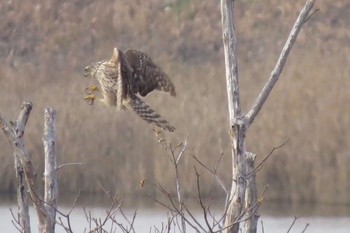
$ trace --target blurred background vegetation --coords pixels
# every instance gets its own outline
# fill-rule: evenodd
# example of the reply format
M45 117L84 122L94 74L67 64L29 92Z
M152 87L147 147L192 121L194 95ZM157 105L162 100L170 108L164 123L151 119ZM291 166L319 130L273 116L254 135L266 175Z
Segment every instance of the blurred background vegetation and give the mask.
M87 194L98 194L103 192L99 183L111 190L131 196L156 195L152 183L159 182L170 190L174 190L174 173L168 157L158 142L150 126L141 120L131 111L117 112L100 105L89 106L83 101L85 87L92 84L94 80L84 79L82 74L85 66L91 62L111 57L113 47L140 49L148 53L169 75L176 86L178 95L175 99L161 93L152 93L146 101L177 128L176 134L165 135L169 141L176 143L188 137L189 148L180 167L184 192L189 195L196 189L192 154L212 168L223 150L224 155L219 172L226 184L230 184L231 164L223 50L221 28L220 2L209 0L125 0L111 1L78 0L66 1L59 0L35 1L6 0L0 2L0 112L6 119L16 120L22 101L33 101L34 107L26 129L26 145L32 154L38 174L43 174L43 149L42 140L44 107L54 107L57 111L57 146L59 163L82 162L81 166L69 166L59 171L60 192L71 195L79 190ZM350 2L346 0L317 0L316 5L320 10L303 28L280 79L263 109L247 135L247 150L256 153L260 161L273 148L288 138L289 142L275 153L258 174L259 189L269 184L268 200L300 202L350 203L350 154L349 150L350 136L350 27ZM282 0L236 0L235 21L238 40L238 59L242 106L244 113L248 110L270 74L285 40L305 0L286 1ZM6 194L15 192L15 186L12 149L2 133L0 139L0 192ZM215 180L202 170L203 190L207 195L219 196L223 194ZM142 191L139 184L144 178L146 183Z

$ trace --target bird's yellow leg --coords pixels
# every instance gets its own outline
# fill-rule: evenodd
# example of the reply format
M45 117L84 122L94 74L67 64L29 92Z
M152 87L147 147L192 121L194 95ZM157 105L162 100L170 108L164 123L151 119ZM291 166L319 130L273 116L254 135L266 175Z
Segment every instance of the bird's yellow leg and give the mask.
M86 96L85 95L84 99L89 105L93 105L94 101L95 101L96 97L95 95L90 94Z
M84 98L86 102L90 105L93 105L95 101L96 100L100 101L103 104L107 106L110 106L106 99L107 98L97 98L95 95L91 94L84 97Z
M93 85L91 86L90 86L85 89L85 93L89 95L90 95L94 92L99 91L98 87Z

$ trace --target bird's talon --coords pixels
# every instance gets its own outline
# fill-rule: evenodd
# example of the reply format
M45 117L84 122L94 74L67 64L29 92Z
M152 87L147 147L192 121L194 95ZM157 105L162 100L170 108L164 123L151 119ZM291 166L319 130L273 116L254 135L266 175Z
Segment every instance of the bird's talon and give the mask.
M96 97L95 96L90 94L90 95L85 96L84 99L89 105L93 105L94 101Z
M90 86L86 88L85 89L85 93L89 95L90 95L94 92L99 90L97 86Z

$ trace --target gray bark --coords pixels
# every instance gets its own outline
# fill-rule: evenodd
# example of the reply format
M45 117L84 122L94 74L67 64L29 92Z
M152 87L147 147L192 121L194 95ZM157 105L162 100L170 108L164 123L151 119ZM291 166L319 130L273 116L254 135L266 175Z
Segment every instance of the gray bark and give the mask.
M29 233L31 232L30 225L30 219L28 205L28 200L27 189L25 183L25 177L23 167L16 153L14 153L14 158L16 175L17 183L17 192L18 214L18 218L21 229L23 233ZM17 120L15 125L13 126L14 130L15 137L23 137L24 133L24 129L28 119L29 115L25 114L24 115L25 111L22 111Z
M57 165L56 156L56 132L55 128L56 116L56 110L49 108L45 109L44 131L43 140L45 156L45 170L44 174L45 188L45 197L44 195L45 204L48 214L46 221L46 232L54 232L55 228L55 220L57 205L58 189L57 184L56 169Z
M21 229L23 233L29 233L31 232L30 227L30 219L28 205L28 199L27 192L24 179L25 179L24 174L23 168L16 154L14 154L15 165L17 184L17 193L18 213L18 219L20 226Z
M248 152L246 152L247 166L247 177L246 182L247 182L245 194L245 205L246 212L244 218L245 219L243 232L249 233L253 233L257 232L257 225L259 217L258 210L259 206L258 199L256 183L256 175L254 170L255 168L255 161L256 155L252 153Z

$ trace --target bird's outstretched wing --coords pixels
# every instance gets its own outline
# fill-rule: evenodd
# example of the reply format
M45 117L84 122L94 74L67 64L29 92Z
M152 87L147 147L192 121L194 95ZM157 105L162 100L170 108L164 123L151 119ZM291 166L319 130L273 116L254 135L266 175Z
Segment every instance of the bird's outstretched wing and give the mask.
M132 77L133 81L132 83L133 85L132 89L137 91L133 94L139 93L141 96L145 96L154 90L158 90L166 92L169 92L172 96L176 96L175 88L173 84L166 74L162 70L159 66L156 65L148 55L140 51L132 49L127 49L124 54L126 59L128 63L131 68Z
M130 95L130 97L129 104L132 110L142 119L151 124L155 125L168 131L173 132L175 131L175 127L173 126L164 119L149 106L143 101L135 95Z

